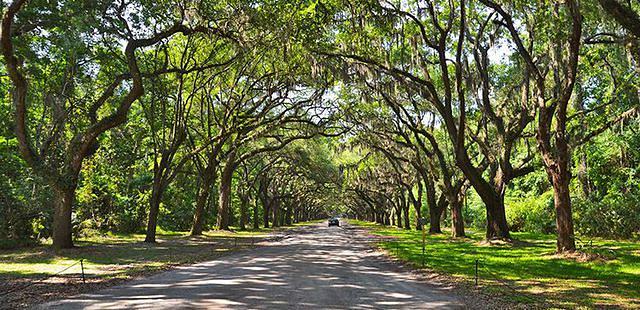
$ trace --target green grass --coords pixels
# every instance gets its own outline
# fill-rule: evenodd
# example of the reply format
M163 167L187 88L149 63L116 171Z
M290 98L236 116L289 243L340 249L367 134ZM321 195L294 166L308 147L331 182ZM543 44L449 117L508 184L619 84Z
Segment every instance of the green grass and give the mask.
M545 307L551 306L566 307L596 307L617 306L632 308L640 307L640 243L629 241L618 241L594 239L592 245L581 249L593 259L588 261L554 255L555 247L555 236L549 235L526 233L512 233L517 241L512 244L490 245L482 242L484 233L467 231L469 238L453 239L448 234L426 235L426 246L425 267L438 272L450 275L456 279L466 283L473 283L475 271L475 259L479 260L479 271L480 283L485 291L503 295L507 298L520 302L540 304ZM379 246L385 249L392 255L420 267L422 261L421 232L403 230L391 227L384 227L368 222L350 221L351 223L367 227L375 234L392 238L380 242ZM514 288L514 292L506 286Z
M0 281L22 279L27 280L55 274L82 259L84 263L85 273L94 278L123 278L143 272L158 270L174 265L200 261L208 259L235 248L250 245L253 239L255 241L266 236L275 230L288 228L274 228L240 231L232 227L232 231L209 231L198 237L191 237L188 232L158 231L157 244L148 244L143 242L145 234L96 234L75 240L76 248L55 251L47 243L37 246L26 247L10 250L0 250ZM81 272L80 266L76 265L63 273L63 275L77 275ZM296 223L292 227L311 224L312 222Z

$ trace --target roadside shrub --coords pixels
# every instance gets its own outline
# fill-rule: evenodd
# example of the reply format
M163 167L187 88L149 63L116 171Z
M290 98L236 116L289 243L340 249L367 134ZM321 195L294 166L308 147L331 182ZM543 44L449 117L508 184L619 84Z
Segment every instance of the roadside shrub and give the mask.
M546 234L555 232L555 218L553 200L553 191L548 191L539 196L523 198L519 198L506 202L506 212L507 220L512 231L522 231L544 233Z
M577 233L589 236L612 238L632 238L640 236L640 195L636 194L623 194L619 192L613 192L606 195L602 199L595 201L591 201L583 199L577 199L573 200L574 215Z

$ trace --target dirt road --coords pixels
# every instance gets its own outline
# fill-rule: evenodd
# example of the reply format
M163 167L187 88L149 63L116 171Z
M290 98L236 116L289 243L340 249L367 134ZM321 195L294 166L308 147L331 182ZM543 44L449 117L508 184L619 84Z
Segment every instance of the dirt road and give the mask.
M353 309L452 309L465 307L454 295L442 288L416 281L410 273L402 271L391 263L384 260L367 246L365 233L354 227L327 227L323 224L296 229L280 241L271 243L261 247L235 253L213 261L182 267L146 278L100 291L42 305L42 309L201 309Z

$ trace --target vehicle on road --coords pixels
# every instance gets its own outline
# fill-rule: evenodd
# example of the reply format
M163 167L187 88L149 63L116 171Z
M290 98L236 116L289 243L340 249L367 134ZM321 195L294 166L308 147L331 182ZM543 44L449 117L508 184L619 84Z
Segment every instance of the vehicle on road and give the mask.
M330 220L329 218L328 225L329 227L334 226L340 226L339 219L337 218L331 218Z

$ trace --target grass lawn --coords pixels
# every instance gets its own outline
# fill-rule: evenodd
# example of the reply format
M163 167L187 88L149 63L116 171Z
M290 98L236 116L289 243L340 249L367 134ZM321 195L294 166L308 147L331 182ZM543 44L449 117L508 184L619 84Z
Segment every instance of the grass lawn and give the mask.
M490 245L482 242L485 233L468 231L469 238L453 239L448 234L432 235L427 234L426 243L425 267L434 271L452 276L459 281L472 286L475 276L475 259L479 260L479 283L485 293L502 295L510 300L545 307L582 308L596 308L607 307L636 308L640 307L640 242L593 239L591 245L581 248L591 259L584 261L579 259L554 256L555 246L555 236L529 233L513 233L512 235L517 241L512 244ZM390 238L379 242L379 246L387 250L392 255L420 267L422 261L421 232L413 230L409 231L365 222L350 220L350 223L370 228L373 234Z
M0 250L0 300L8 300L10 306L27 306L40 301L64 295L90 291L97 286L124 280L140 275L168 268L172 266L208 260L232 250L250 246L255 242L262 241L272 232L302 225L308 225L315 222L306 222L287 227L241 231L209 231L198 237L190 237L187 232L170 232L159 230L156 244L143 243L144 234L109 234L86 237L75 240L76 248L56 251L47 244L10 250ZM79 262L82 258L86 277L86 284L81 281L81 268ZM11 291L8 295L2 294Z

